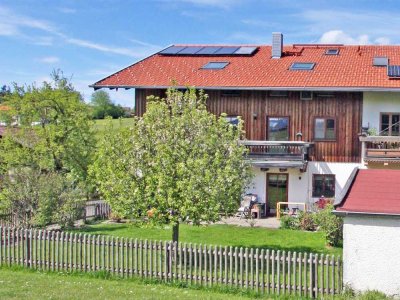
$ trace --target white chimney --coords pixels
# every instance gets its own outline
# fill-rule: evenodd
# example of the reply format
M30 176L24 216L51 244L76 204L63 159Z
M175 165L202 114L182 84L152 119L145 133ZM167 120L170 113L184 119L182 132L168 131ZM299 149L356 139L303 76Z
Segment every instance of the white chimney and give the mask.
M282 33L278 32L273 32L272 35L272 58L281 58L283 50L283 37Z

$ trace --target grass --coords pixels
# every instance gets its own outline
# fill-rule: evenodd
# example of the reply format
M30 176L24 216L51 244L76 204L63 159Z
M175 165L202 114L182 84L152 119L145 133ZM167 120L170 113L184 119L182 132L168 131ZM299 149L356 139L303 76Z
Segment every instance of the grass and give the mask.
M123 119L103 120L95 120L94 124L94 128L96 132L96 136L99 137L112 127L114 130L118 128L127 127L129 127L132 123L133 119L131 118L123 118Z
M309 232L294 230L275 229L250 227L241 227L230 225L223 225L195 226L182 224L180 227L180 242L214 245L261 248L270 249L292 251L309 252L338 255L342 255L342 248L327 248L325 245L325 240L322 232ZM171 240L172 232L172 228L168 226L163 228L147 227L138 227L133 224L111 224L99 223L101 224L88 225L76 231L84 233L107 235L119 237L158 240Z
M239 299L248 299L257 295L227 291L222 291L193 288L183 288L173 284L164 284L131 279L121 279L107 276L107 274L99 273L84 274L82 273L56 273L33 270L28 270L20 268L14 268L0 267L0 299L83 299L87 300L92 299L222 299L228 299L232 300ZM278 297L264 296L263 299L298 299L298 297Z

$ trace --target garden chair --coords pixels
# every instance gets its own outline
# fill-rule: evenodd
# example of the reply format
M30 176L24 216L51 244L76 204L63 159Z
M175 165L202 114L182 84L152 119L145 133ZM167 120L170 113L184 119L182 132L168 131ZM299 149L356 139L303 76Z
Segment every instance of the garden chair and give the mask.
M253 194L249 194L244 196L241 202L241 205L237 212L237 214L240 218L249 217L253 204L257 202L257 196Z

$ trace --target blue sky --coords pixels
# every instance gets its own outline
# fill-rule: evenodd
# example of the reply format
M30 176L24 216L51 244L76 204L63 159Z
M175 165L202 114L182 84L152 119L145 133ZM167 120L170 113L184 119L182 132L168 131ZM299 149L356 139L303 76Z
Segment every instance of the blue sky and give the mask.
M88 85L132 63L173 43L230 44L270 44L272 31L283 31L285 44L299 43L400 44L400 2L395 0L391 1L373 1L337 0L333 1L245 0L140 0L132 1L106 0L86 1L80 0L43 1L37 0L14 1L2 0L0 4L0 85L16 82L20 84L40 83L44 80L49 80L49 75L53 69L60 68L72 81L77 90L81 91L86 100L90 100L91 90ZM116 102L128 106L134 106L134 91L110 91L111 98Z

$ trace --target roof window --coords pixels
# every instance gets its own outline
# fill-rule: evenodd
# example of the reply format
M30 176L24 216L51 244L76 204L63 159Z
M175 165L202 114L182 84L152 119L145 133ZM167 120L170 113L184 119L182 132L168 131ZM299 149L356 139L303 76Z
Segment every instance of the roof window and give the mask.
M312 70L314 68L315 64L316 63L307 63L299 62L295 62L290 66L290 70Z
M373 66L379 66L384 67L388 66L388 64L389 62L387 57L374 57L373 60Z
M214 70L223 69L230 63L228 62L208 62L208 63L204 65L201 69L209 69Z
M339 53L339 49L328 49L325 51L325 55L338 55Z

